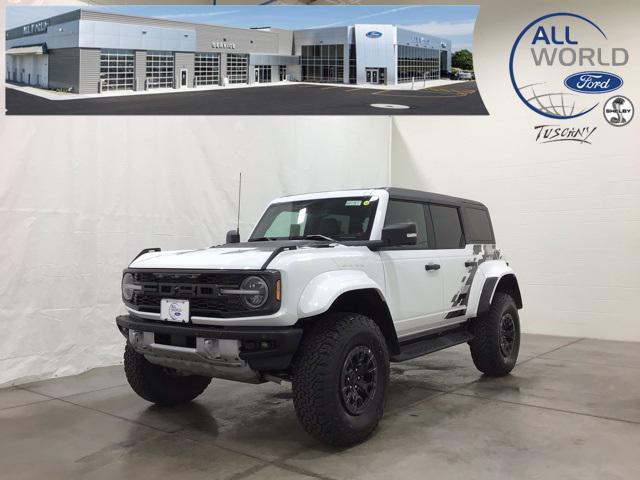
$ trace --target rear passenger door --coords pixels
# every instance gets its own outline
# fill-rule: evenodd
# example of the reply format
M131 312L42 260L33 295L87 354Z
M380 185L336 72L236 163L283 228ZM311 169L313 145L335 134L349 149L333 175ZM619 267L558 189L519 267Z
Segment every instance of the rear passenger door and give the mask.
M438 261L441 266L443 285L443 325L465 320L466 308L466 298L468 286L466 284L469 269L465 265L471 255L471 250L467 249L462 225L460 209L456 206L435 204L429 204L430 217L435 239L435 245Z
M438 252L431 247L434 240L429 234L427 205L423 203L411 201L390 199L385 218L385 226L398 223L413 222L417 228L417 246L388 247L381 249L379 253L384 266L387 302L389 306L398 336L403 337L426 330L441 322L443 318L443 283L441 271L436 261Z

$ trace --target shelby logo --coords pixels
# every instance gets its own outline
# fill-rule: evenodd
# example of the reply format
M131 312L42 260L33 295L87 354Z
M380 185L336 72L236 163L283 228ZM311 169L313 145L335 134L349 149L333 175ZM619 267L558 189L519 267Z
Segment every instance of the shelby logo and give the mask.
M619 76L604 72L580 72L580 73L569 75L564 82L565 86L571 90L583 93L603 93L612 91L622 87L623 81Z
M634 115L634 107L631 101L626 97L618 95L608 99L604 106L603 113L605 118L610 125L615 126L625 126L631 121Z
M517 95L526 106L538 114L556 120L573 119L587 114L597 106L598 102L594 95L612 91L622 86L623 82L619 76L602 70L618 68L627 64L629 60L629 51L617 45L610 45L606 34L599 26L589 19L573 13L553 13L538 18L526 26L518 36L511 50L509 65L511 81Z
M382 36L382 33L378 31L370 31L366 33L366 37L374 39L379 38Z
M538 125L533 128L537 131L536 142L541 143L545 143L566 142L564 141L592 144L588 139L595 131L598 127L562 127L559 125Z

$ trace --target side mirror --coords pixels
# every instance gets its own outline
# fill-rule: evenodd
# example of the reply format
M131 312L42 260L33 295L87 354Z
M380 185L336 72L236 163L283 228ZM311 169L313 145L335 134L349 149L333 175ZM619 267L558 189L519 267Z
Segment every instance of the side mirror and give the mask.
M240 243L240 236L238 231L234 229L235 230L229 230L226 234L226 244Z
M417 244L417 231L416 224L412 222L408 223L399 223L386 226L382 229L381 239L385 246L409 246Z

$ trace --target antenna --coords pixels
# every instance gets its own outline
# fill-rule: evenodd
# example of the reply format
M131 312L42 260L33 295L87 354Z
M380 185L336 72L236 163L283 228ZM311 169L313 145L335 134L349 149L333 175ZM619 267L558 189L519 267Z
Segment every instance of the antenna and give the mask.
M242 174L240 171L239 176L238 195L237 216L237 233L239 236L240 232L240 221L241 199L241 194L242 178Z

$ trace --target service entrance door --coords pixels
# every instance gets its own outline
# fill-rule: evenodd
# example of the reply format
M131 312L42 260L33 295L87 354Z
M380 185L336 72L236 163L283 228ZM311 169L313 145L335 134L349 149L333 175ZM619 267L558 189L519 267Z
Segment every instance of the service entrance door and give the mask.
M379 82L379 69L377 68L367 68L366 71L366 83L374 84L378 84Z
M187 87L188 82L188 78L187 69L181 69L180 78L180 86L183 87Z

